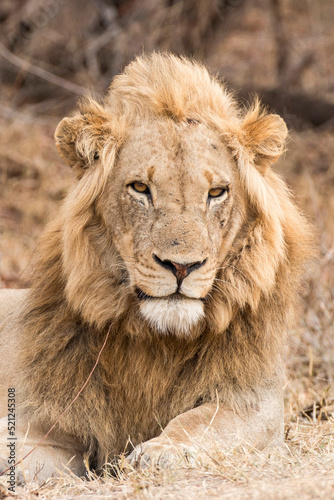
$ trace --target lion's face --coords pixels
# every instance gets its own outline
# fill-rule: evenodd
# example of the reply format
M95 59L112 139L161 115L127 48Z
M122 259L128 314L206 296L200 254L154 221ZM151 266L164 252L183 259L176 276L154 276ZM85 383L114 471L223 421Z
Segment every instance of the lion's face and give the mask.
M232 155L216 133L203 124L190 122L178 124L168 119L142 123L131 130L120 153L104 196L103 204L106 221L117 249L126 265L131 289L138 298L141 313L151 325L161 332L187 333L204 315L204 301L212 289L218 269L241 223L243 210L241 191Z

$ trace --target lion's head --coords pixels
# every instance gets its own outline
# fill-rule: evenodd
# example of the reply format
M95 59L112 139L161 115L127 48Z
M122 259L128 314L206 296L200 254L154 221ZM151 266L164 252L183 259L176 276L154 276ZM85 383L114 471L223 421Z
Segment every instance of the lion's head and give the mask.
M288 261L299 263L303 250L297 251L306 233L304 221L290 200L284 184L271 168L284 149L287 130L282 118L265 112L257 102L248 110L240 110L221 84L210 76L205 68L195 63L171 55L153 54L137 58L113 82L108 93L100 103L88 97L74 115L61 121L55 135L59 153L77 174L78 181L65 202L62 217L62 272L65 278L67 301L89 322L101 326L117 316L135 311L139 322L148 323L152 331L185 335L202 331L209 323L212 330L220 332L226 329L237 309L248 307L253 311L259 306L260 299L273 293L279 269Z
M217 133L202 123L177 122L170 118L159 118L151 120L142 120L131 128L119 153L112 182L107 184L99 202L113 241L127 268L129 285L138 298L141 314L161 332L171 331L185 333L204 316L204 302L211 290L218 270L242 222L244 213L244 203L233 158Z

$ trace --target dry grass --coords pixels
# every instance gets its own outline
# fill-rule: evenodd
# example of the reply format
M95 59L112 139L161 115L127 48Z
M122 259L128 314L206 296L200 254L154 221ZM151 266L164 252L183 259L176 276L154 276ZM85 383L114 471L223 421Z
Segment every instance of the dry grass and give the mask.
M92 475L89 481L67 476L57 480L49 480L42 488L32 483L24 487L17 487L16 492L19 498L30 499L73 498L92 499L98 496L109 499L144 498L163 498L184 499L195 495L199 498L237 498L258 499L265 498L280 499L300 497L304 499L323 498L332 498L334 490L333 418L323 423L312 420L300 419L293 423L288 417L286 446L281 450L269 450L265 452L242 452L216 453L210 457L204 454L197 457L194 465L181 464L177 469L165 471L156 470L120 472L118 479L108 476L97 478Z
M1 233L0 250L0 283L2 287L25 287L28 282L24 271L30 261L33 247L45 224L52 217L52 211L56 210L57 203L70 183L72 175L69 170L58 157L54 145L53 136L53 128L26 123L16 118L12 119L0 119L0 126L2 130L0 145L0 229Z

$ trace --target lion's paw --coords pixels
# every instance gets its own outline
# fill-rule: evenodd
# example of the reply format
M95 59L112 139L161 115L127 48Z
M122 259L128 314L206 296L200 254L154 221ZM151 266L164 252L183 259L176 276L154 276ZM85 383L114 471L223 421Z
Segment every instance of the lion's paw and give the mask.
M157 440L151 440L138 445L126 459L128 464L134 468L140 469L153 468L158 467L163 469L170 468L175 468L186 465L195 465L196 457L198 451L195 447L181 444L175 445L167 443L162 443Z

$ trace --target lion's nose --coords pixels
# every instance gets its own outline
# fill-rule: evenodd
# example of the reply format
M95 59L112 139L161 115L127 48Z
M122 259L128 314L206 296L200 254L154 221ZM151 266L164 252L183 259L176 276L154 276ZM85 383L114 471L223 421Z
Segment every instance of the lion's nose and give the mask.
M161 260L157 255L153 254L153 257L156 262L163 267L171 271L176 277L178 286L180 286L182 282L189 274L195 270L200 268L206 263L207 259L203 260L202 262L182 263L183 264L168 260Z

